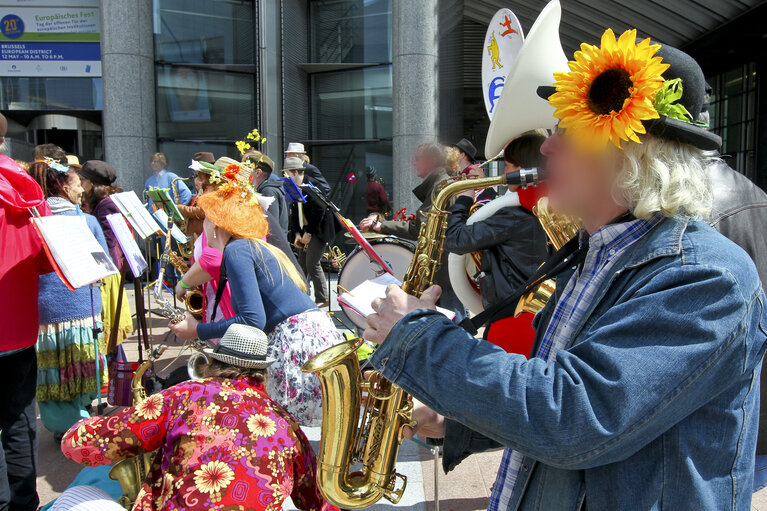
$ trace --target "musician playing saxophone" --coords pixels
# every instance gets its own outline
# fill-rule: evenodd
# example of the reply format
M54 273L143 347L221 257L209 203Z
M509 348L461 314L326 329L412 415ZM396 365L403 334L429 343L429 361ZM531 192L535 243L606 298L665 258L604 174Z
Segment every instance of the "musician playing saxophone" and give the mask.
M450 420L421 409L414 416L428 424L431 434L445 433L445 468L450 469L467 453L499 445L506 447L488 509L733 510L750 509L758 419L760 366L767 344L765 298L755 266L744 251L703 223L711 203L707 169L721 139L698 123L706 80L696 61L675 48L636 41L636 31L627 31L619 41L610 29L602 37L602 48L584 44L568 73L557 73L555 86L537 89L556 109L560 129L541 146L547 161L549 200L554 210L584 220L580 237L566 249L578 264L560 264L555 294L536 318L535 358L529 359L477 340L433 310L436 288L419 301L391 285L384 300L373 304L378 313L369 317L365 338L382 344L370 361L381 374ZM604 58L631 64L631 70L599 64Z
M505 205L486 219L467 224L474 201L475 191L461 193L450 210L445 240L445 249L451 253L464 254L481 251L481 273L478 280L483 306L486 308L500 301L527 280L548 257L546 233L531 210L545 187L535 186L524 189L512 184L509 188L510 195L499 200ZM529 356L535 333L532 327L532 312L524 312L518 317L509 317L492 323L485 331L485 338L508 351ZM536 133L527 133L509 142L504 152L505 172L517 171L523 168L542 168L543 158L539 149L546 137Z

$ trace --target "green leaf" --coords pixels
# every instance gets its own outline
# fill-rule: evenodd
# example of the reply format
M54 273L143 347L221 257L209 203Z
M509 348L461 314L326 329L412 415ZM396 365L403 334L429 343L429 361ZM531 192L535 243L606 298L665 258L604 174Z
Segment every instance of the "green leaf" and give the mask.
M692 117L688 110L680 104L675 103L682 98L683 92L683 87L681 78L670 80L666 80L662 88L657 92L653 105L659 115L679 120L690 123L692 122Z

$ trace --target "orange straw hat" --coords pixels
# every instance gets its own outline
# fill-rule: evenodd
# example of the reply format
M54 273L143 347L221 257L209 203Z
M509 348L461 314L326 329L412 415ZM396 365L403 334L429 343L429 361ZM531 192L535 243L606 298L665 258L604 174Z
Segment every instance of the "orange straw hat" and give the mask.
M239 238L258 239L265 237L268 233L268 222L264 212L270 202L271 197L265 197L257 194L249 184L235 180L224 183L217 190L206 193L200 196L197 203L203 210L207 218L218 227Z

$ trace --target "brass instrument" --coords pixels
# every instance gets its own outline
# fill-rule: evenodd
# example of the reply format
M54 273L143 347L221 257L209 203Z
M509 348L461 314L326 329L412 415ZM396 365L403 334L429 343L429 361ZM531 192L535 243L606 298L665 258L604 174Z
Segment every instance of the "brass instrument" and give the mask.
M202 317L204 306L204 297L201 290L197 288L187 291L184 299L184 303L187 311L199 319ZM183 275L189 271L189 264L180 256L176 252L171 250L168 255L168 262Z
M341 268L344 264L348 256L337 246L329 246L328 252L323 253L323 258L325 258L328 262L336 264L335 268Z
M128 510L132 509L143 482L151 469L152 462L155 456L155 451L118 461L110 470L108 475L112 479L118 481L123 492L123 496L117 502ZM161 345L137 368L131 381L133 395L134 406L148 398L143 383L143 377L146 372L162 354L166 349L166 345Z
M533 208L533 211L547 235L550 242L557 251L571 239L576 236L581 226L580 222L561 214L557 213L550 209L547 197L542 197ZM514 317L518 317L523 312L537 313L544 306L555 290L555 283L553 279L548 279L521 297L515 310Z
M317 483L322 493L330 503L345 509L358 509L370 506L383 497L395 504L402 498L407 482L406 477L395 472L395 464L404 426L412 426L412 399L407 393L374 371L366 380L362 377L356 352L362 340L338 344L322 352L305 363L301 370L316 373L320 381L323 398L323 415L320 450L318 457ZM538 181L538 170L523 169L519 172L497 177L455 180L441 189L437 195L422 224L414 257L405 276L402 289L417 298L432 284L442 256L448 213L445 209L452 197L463 191L507 184L510 179L516 184L527 185ZM361 397L363 389L369 393L361 413ZM360 471L352 471L353 465L361 465ZM397 479L401 480L401 487L396 487Z
M154 284L153 295L157 304L161 306L161 314L173 323L177 323L183 320L185 316L184 311L173 307L163 295L162 290L164 283L164 277L167 265L170 260L171 246L171 237L170 233L173 221L170 215L168 220L166 240L164 250L160 258L160 267L157 279Z
M187 233L187 222L185 219L179 228L187 235L188 239L187 243L182 244L178 242L178 250L184 258L189 259L193 254L194 249L193 245L194 241ZM177 181L185 181L191 178L184 178L176 177L171 182L171 189L174 197L174 201L176 204L180 204L180 193L179 193Z

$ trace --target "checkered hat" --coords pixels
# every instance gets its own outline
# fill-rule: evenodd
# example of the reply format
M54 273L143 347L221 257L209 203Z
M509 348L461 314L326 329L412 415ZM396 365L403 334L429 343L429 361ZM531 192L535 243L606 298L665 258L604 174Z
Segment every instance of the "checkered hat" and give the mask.
M242 324L231 324L218 344L215 348L207 348L203 350L206 354L215 359L230 365L246 368L264 369L274 363L275 359L267 357L268 341L266 334L258 328Z

